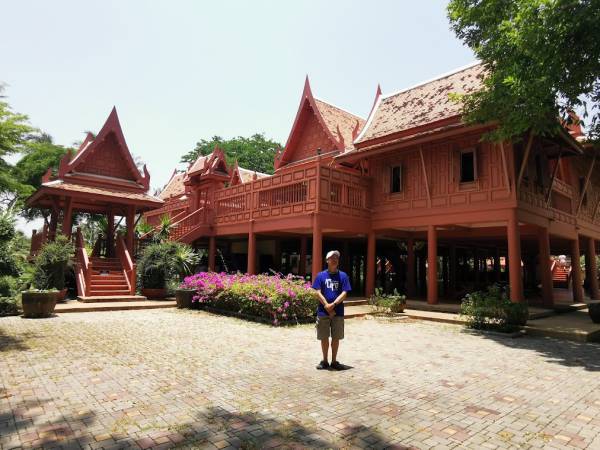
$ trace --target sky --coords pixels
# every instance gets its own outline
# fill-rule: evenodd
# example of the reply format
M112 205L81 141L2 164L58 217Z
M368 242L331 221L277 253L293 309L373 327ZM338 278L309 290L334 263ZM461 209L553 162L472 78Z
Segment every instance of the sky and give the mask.
M6 83L7 100L15 111L29 115L31 124L52 135L56 143L68 146L84 138L84 130L99 131L112 107L116 106L129 150L148 165L153 189L165 185L179 161L201 138L247 136L260 132L285 145L299 102L306 74L315 96L366 118L372 105L378 83L384 93L400 90L474 61L474 55L451 32L446 14L447 0L410 1L402 0L241 1L190 1L106 0L91 2L58 0L48 1L4 1L0 13L3 37L0 41L0 82Z

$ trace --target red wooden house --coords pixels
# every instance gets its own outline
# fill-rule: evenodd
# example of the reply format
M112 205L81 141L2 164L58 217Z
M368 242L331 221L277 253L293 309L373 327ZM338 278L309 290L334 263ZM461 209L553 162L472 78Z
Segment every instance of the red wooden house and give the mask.
M510 297L521 302L525 296L549 306L553 304L552 255L565 253L578 262L582 245L588 261L595 261L595 242L599 238L600 174L594 173L595 153L580 142L581 130L571 127L555 138L527 136L513 142L488 143L480 138L494 125L467 125L461 121L460 105L450 99L449 93L469 93L482 86L483 68L476 64L387 96L378 92L372 111L366 120L314 97L307 79L285 149L276 156L274 176L241 176L240 168L229 168L220 150L198 160L183 174L175 174L161 195L166 205L148 214L148 221L156 221L160 214L169 213L176 224L174 238L208 249L208 267L213 270L239 270L254 273L271 269L303 275L313 274L322 269L324 251L337 247L342 253L342 268L349 273L356 295L371 294L376 286L405 292L412 297L424 296L431 304L443 299L459 299L466 291L497 281L510 282ZM574 300L583 299L582 277L578 264L573 264L571 274ZM596 265L588 262L586 284L592 297L599 298Z
M76 276L78 295L85 300L92 301L102 298L118 297L122 299L135 295L136 279L134 254L135 238L134 231L136 218L146 211L162 206L163 201L149 194L150 176L144 165L142 174L136 165L128 149L115 109L113 109L104 125L96 137L88 134L75 155L68 153L61 161L57 175L53 177L50 168L43 178L41 188L27 200L28 206L37 207L50 212L49 219L39 233L34 232L32 237L31 252L34 256L47 239L51 239L58 231L72 237L76 245ZM107 218L108 226L106 232L94 245L91 257L87 254L80 228L73 230L73 217L80 213L104 214ZM125 235L116 235L117 226L124 221L125 225Z

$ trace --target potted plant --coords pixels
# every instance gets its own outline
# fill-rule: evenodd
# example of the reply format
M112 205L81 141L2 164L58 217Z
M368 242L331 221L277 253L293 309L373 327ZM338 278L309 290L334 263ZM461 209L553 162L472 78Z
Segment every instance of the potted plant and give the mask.
M56 305L59 294L59 291L52 289L30 289L21 293L21 300L23 312L23 317L28 318L46 318L51 316Z
M141 257L138 262L138 278L141 284L141 291L144 296L151 299L161 299L166 297L168 292L167 287L168 282L176 278L180 280L185 273L190 273L197 261L197 255L190 247L177 242L165 241L150 243L143 251Z
M592 300L587 303L588 309L588 313L591 319L594 323L600 323L600 300Z
M376 287L374 294L371 299L371 304L379 310L386 312L388 311L394 314L403 313L406 305L406 296L398 293L397 289L394 289L393 294L385 294L382 289Z
M33 283L36 288L43 289L52 289L58 291L57 300L62 300L66 297L67 289L65 286L65 277L68 266L74 253L74 248L71 242L66 236L59 234L54 241L50 241L44 245L36 257L34 267Z

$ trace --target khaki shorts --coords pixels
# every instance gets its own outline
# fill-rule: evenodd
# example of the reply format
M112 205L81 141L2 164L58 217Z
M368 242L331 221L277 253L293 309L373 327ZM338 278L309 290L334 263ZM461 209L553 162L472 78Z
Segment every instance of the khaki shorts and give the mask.
M332 318L328 316L317 316L316 327L318 340L328 339L330 337L333 339L337 339L339 340L344 339L344 316L335 316Z

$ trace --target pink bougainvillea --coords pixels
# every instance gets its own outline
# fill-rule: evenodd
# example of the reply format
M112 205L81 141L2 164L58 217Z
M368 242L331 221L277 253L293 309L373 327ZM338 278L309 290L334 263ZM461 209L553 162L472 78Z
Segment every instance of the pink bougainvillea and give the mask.
M211 272L201 272L185 278L180 288L196 290L192 301L210 305L215 308L270 319L275 326L283 321L305 319L314 315L318 302L316 294L303 279L292 275L283 276L279 275L265 275L231 274Z

